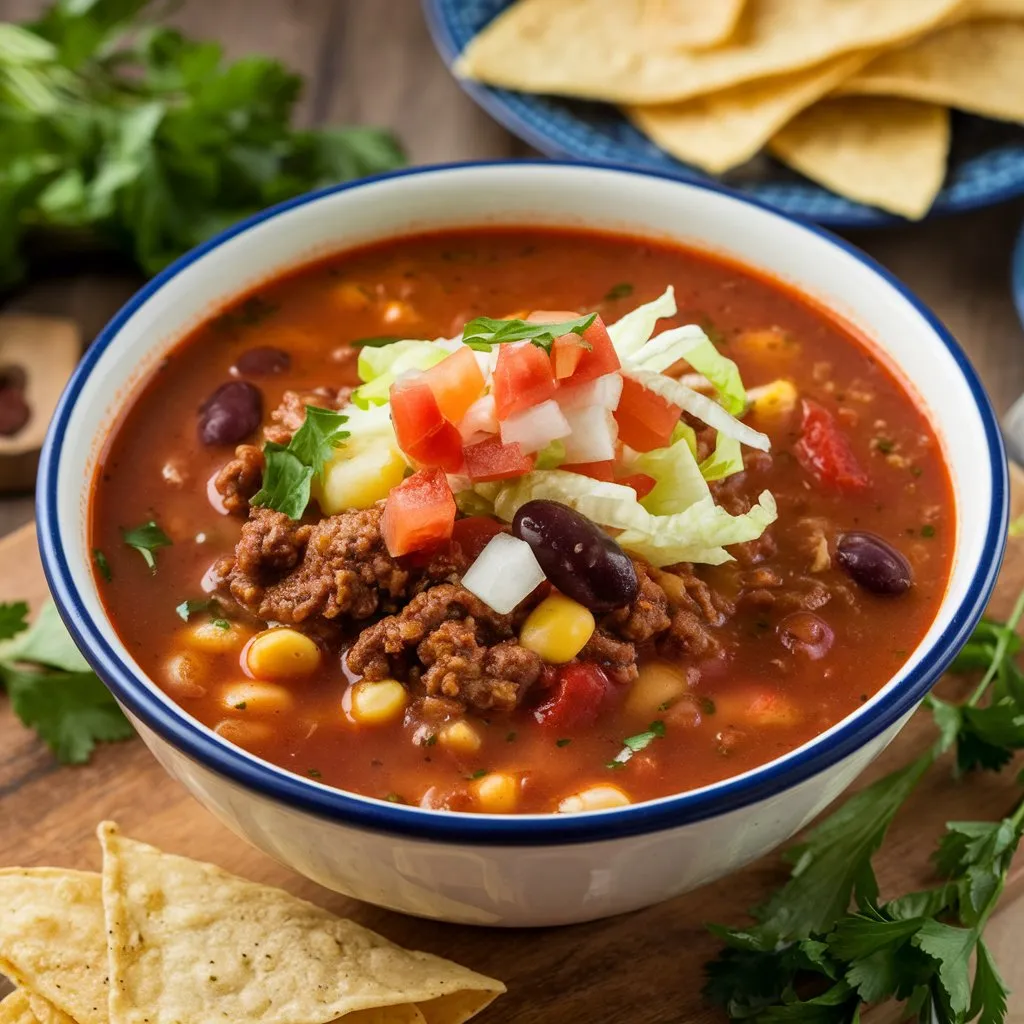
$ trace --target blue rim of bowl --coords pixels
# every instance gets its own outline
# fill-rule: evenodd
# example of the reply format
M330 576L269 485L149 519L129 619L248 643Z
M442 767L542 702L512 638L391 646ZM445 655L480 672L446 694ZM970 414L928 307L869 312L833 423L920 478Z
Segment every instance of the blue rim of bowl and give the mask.
M534 148L557 161L593 163L592 155L583 155L556 136L540 130L516 108L529 103L529 95L491 87L455 74L453 65L460 52L459 45L444 14L440 0L421 0L429 33L439 54L461 90L508 131ZM820 196L830 198L835 204L828 216L814 216L809 209L811 198L785 206L771 202L752 188L723 187L748 197L792 219L825 225L835 229L867 229L912 224L916 222L858 201L839 196L809 180L804 187ZM1024 183L1019 181L989 190L980 190L965 197L947 198L948 179L924 220L945 217L1007 202L1024 193ZM688 165L666 153L673 166L672 171L638 162L627 164L631 169L701 185L719 185L718 178ZM611 161L607 166L620 166Z
M1013 253L1011 268L1011 284L1013 299L1022 327L1024 327L1024 225L1017 237Z
M61 451L60 444L78 397L98 361L132 315L156 292L205 254L262 223L327 196L388 180L469 169L532 167L582 169L678 182L674 176L627 167L532 160L448 163L412 168L321 189L281 203L230 227L178 259L133 296L102 331L86 353L61 396L42 449L36 495L39 545L45 574L60 615L93 668L128 711L175 748L208 769L266 797L321 818L384 833L475 845L538 846L600 841L670 829L720 815L775 795L821 772L857 750L914 708L945 670L981 616L995 583L1006 538L1009 492L1008 469L996 417L982 385L961 347L937 319L896 277L856 247L820 227L789 216L740 192L709 182L685 183L690 187L721 194L771 214L842 249L884 279L922 316L951 354L970 388L987 440L993 499L982 555L961 605L915 670L867 716L856 713L840 723L825 745L820 736L799 753L791 753L741 778L728 779L706 789L618 809L581 815L490 816L429 811L359 797L317 783L258 760L208 733L182 709L165 704L115 651L105 635L111 628L91 619L74 586L58 522L57 491Z

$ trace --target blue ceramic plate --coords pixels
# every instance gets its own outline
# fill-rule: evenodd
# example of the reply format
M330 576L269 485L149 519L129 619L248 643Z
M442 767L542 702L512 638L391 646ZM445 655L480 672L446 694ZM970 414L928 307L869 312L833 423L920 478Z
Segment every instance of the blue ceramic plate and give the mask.
M512 92L459 80L468 94L509 130L548 156L600 163L616 163L668 173L689 180L708 180L709 176L663 152L610 105ZM1024 128L955 113L952 154L947 182L928 216L953 213L998 203L1024 192ZM867 227L901 222L901 218L833 194L765 156L720 179L791 215L835 227ZM422 0L433 39L449 67L471 38L509 4L512 0Z

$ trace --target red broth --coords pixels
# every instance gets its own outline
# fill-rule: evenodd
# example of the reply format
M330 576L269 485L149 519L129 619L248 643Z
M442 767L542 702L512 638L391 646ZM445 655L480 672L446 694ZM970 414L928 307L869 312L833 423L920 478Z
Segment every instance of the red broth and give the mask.
M448 232L401 239L346 253L271 281L183 339L128 403L103 452L91 513L91 543L109 562L109 582L96 573L108 614L129 652L186 712L266 760L339 788L393 801L464 810L556 811L561 801L592 785L613 785L632 802L674 794L740 774L802 745L857 709L889 680L932 624L947 585L955 536L951 482L935 435L918 402L843 322L787 287L705 253L618 235L527 229ZM252 379L262 392L264 423L287 391L355 383L355 346L366 337L452 337L473 316L514 317L535 309L597 310L608 323L674 284L680 313L658 329L696 321L739 366L748 390L785 378L799 399L789 412L756 407L746 421L771 436L772 455L748 455L747 470L715 487L719 502L742 511L765 488L775 494L780 515L766 537L736 551L737 560L718 567L697 566L692 575L730 609L719 624L703 624L713 648L666 660L642 651L637 681L618 686L610 705L592 725L562 732L537 725L534 698L513 711L467 715L474 742L453 741L445 726L408 714L386 725L368 727L351 721L351 681L342 667L346 640L313 631L324 656L316 673L275 690L277 705L254 709L235 685L248 681L239 659L242 645L262 627L227 601L182 620L177 605L204 598L203 578L238 542L244 518L223 514L208 498L208 482L231 456L231 447L203 445L197 437L197 410L217 387L235 378L231 367L246 350L268 345L290 354L287 370ZM854 494L821 486L798 457L803 398L819 403L838 426L869 483ZM914 585L900 596L879 596L860 587L836 564L836 539L848 531L872 531L898 549L913 567ZM155 519L174 544L155 551L156 573L123 541L123 530ZM512 798L483 799L480 780L508 776L516 783ZM627 738L653 733L625 764L615 762Z

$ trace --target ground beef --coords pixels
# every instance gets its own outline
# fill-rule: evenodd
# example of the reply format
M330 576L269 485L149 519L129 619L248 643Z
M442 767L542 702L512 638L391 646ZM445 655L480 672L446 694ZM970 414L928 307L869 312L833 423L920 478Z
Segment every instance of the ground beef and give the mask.
M302 425L305 419L305 406L311 405L334 410L340 409L348 403L353 389L349 387L335 388L322 387L302 392L291 390L285 390L280 405L270 413L271 423L264 427L264 435L268 441L284 445L288 444L294 434Z
M597 627L579 655L580 660L598 663L613 680L622 684L627 684L635 681L638 675L637 663L637 649L633 643L616 638L603 627Z
M761 578L757 581L765 585L744 589L738 601L739 606L764 611L771 611L783 615L796 611L815 611L829 602L834 595L832 590L819 580L809 577L800 577L789 580L784 586L781 578L775 575L773 579Z
M236 448L233 459L224 465L214 479L214 487L220 496L224 509L231 514L247 514L249 507L249 500L260 489L264 462L261 450L254 445L241 445Z
M665 591L652 577L650 567L634 558L633 563L638 578L639 590L637 598L631 605L617 610L604 618L602 625L608 630L628 641L644 642L669 627L668 603Z

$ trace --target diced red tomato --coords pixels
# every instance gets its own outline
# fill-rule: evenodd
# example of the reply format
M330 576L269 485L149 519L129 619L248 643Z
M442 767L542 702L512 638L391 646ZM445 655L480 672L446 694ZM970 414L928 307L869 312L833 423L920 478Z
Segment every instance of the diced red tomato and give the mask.
M452 547L458 546L468 563L474 562L487 544L497 533L504 532L505 528L501 522L488 516L478 515L455 520L451 541Z
M577 366L571 377L572 385L584 383L619 369L621 365L601 316L597 316L592 324L582 335L582 339L590 348L584 347Z
M571 332L555 339L552 346L551 357L555 377L560 380L570 378L576 370L585 351L581 337Z
M667 446L681 414L681 409L645 388L629 377L624 377L622 393L618 407L614 414L619 427L619 439L634 450L644 452Z
M630 487L636 491L638 500L644 498L653 490L657 483L656 479L647 474L641 473L636 473L621 477L614 482Z
M462 466L462 439L457 428L445 419L440 410L433 392L421 376L411 380L397 381L390 389L392 419L399 445L410 459L423 466L444 468L447 472L458 472Z
M433 393L442 416L452 424L458 424L474 401L482 395L485 389L485 379L472 350L466 346L457 350L423 373L423 378Z
M456 511L455 501L444 471L438 468L420 470L392 489L387 498L381 522L382 532L388 552L395 557L438 545L452 536Z
M870 481L853 452L847 437L843 434L832 415L822 406L815 401L804 399L802 410L801 436L793 447L793 453L804 470L821 484L844 490L856 491L866 488Z
M558 670L556 680L550 696L534 710L535 719L542 725L562 732L583 729L594 724L613 690L613 686L607 675L601 667L593 663L581 662L564 665Z
M562 464L559 469L587 476L597 480L612 482L614 478L613 468L615 464L613 460L584 463Z
M536 459L535 455L524 455L518 442L503 444L499 437L495 436L465 447L463 453L467 473L473 482L500 480L522 475L532 470Z
M499 419L503 419L552 398L557 388L550 359L543 349L530 343L512 345L506 344L499 346L499 352L493 376L492 392L494 396Z

